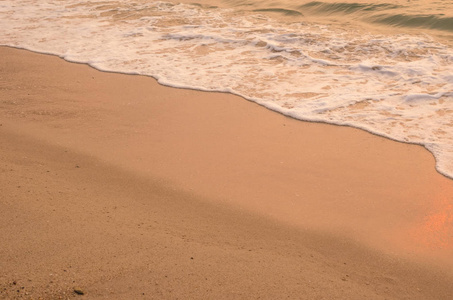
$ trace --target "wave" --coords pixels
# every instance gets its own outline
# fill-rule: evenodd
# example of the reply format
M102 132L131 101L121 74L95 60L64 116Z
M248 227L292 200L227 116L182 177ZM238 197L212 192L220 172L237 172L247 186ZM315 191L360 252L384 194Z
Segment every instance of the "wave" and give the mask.
M0 44L58 55L69 61L86 63L100 70L132 74L140 74L155 77L161 84L207 91L217 91L233 93L296 119L357 127L399 141L423 145L435 155L438 171L453 179L453 49L424 35L393 34L377 35L358 30L341 21L329 24L285 21L268 17L263 13L249 13L235 9L226 9L161 2L109 1L98 2L74 0L46 2L35 0L3 0L0 11ZM364 6L348 6L340 8L360 15L358 10L374 9L373 14L382 15L388 13L388 6ZM285 10L279 9L273 12L285 14Z
M380 23L382 24L401 27L422 28L440 30L453 32L453 17L445 17L434 15L413 15L397 14L393 15L384 14L372 17L372 22Z
M287 9L281 8L263 8L261 9L255 9L252 11L257 12L272 12L277 13L288 16L302 16L304 15L300 12L296 10Z
M382 3L382 4L355 3L344 3L340 2L336 3L330 3L317 1L313 1L303 5L299 6L300 9L310 9L315 11L319 13L328 13L326 14L335 13L344 13L349 14L354 13L360 11L364 11L368 12L379 11L390 9L395 9L403 6L398 5Z
M364 22L371 23L377 23L389 26L397 27L420 28L446 31L453 32L453 16L446 16L442 13L430 14L417 14L403 13L400 11L405 11L410 9L414 10L412 7L394 4L386 3L373 4L369 3L362 3L328 2L314 1L298 6L298 10L302 13L318 14L325 15L346 15Z

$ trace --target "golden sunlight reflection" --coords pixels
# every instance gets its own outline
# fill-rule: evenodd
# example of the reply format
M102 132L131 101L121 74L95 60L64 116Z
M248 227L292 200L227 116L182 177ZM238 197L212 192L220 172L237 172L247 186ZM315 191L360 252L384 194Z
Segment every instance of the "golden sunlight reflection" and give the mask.
M449 182L440 188L437 195L436 193L431 200L432 210L427 214L416 228L414 232L415 241L421 248L425 248L428 250L453 250L453 187Z

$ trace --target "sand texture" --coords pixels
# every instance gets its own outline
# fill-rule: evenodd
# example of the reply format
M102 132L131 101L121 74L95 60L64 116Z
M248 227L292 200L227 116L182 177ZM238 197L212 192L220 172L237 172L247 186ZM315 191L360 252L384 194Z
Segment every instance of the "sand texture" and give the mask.
M422 147L394 142L356 129L296 121L229 94L202 92L164 87L151 78L100 72L85 65L69 63L59 58L6 47L0 49L0 299L293 299L453 299L453 181L437 174L433 156Z

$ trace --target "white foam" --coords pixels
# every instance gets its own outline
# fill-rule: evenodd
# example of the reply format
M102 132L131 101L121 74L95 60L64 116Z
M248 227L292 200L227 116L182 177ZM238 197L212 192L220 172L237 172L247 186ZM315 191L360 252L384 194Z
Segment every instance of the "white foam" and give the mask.
M231 92L257 102L271 109L298 119L354 126L397 140L425 145L436 157L438 171L453 178L453 51L446 46L435 42L424 36L397 35L391 36L362 35L323 25L299 23L286 24L255 14L238 15L237 11L138 0L117 2L108 0L100 2L73 0L62 1L40 0L3 0L0 6L0 44L24 48L40 52L56 54L70 61L87 63L101 70L153 76L166 85L212 91Z

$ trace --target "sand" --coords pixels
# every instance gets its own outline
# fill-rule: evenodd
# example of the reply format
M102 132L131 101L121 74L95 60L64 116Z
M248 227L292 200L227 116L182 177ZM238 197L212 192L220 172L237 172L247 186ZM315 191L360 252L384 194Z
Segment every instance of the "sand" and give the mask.
M0 46L0 299L51 299L81 298L92 299L359 299L450 299L453 294L453 181L438 174L431 154L422 147L395 142L352 128L303 122L288 118L232 95L162 87L153 78L99 72L85 65L69 63L59 58Z

